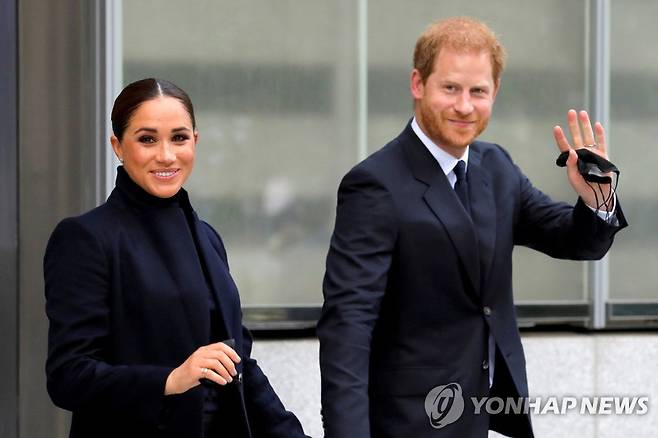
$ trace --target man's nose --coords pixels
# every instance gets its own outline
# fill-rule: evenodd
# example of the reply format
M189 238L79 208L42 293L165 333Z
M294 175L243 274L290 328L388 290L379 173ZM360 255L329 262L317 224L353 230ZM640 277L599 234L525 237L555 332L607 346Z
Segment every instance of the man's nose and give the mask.
M454 107L456 112L466 115L471 113L474 107L471 101L471 97L468 92L464 92L457 97L457 101Z

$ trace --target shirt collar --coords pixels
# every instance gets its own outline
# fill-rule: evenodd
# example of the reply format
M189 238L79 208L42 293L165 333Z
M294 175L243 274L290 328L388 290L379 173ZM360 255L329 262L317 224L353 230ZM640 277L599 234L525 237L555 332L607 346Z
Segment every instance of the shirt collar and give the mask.
M456 158L445 151L433 142L422 130L418 124L414 115L411 125L414 132L440 165L445 175L448 175L453 169L459 160L463 160L467 166L465 168L467 172L468 166L469 146L467 146L463 155L461 158Z

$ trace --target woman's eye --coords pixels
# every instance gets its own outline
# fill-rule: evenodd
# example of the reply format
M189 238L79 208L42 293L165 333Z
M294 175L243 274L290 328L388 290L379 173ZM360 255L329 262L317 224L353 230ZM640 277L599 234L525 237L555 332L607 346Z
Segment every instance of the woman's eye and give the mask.
M189 139L188 135L178 134L173 136L172 141L177 142L183 142Z
M138 141L141 143L145 143L148 144L153 143L155 142L155 138L152 136L145 135L140 137L139 137Z

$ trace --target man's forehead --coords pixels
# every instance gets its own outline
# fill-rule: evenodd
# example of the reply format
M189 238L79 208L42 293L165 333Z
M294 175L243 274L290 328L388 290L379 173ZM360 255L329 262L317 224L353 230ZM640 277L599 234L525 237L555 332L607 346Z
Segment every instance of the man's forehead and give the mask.
M484 50L460 50L442 49L437 55L434 62L433 71L443 78L467 76L474 77L480 77L480 81L493 81L493 68L490 53Z

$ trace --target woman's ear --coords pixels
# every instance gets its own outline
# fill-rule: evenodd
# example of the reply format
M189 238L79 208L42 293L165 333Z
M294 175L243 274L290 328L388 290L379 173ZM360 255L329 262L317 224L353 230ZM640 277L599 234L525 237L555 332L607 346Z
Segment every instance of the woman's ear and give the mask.
M120 142L116 136L112 135L110 139L111 144L114 152L120 162L123 162L123 153L122 146Z

